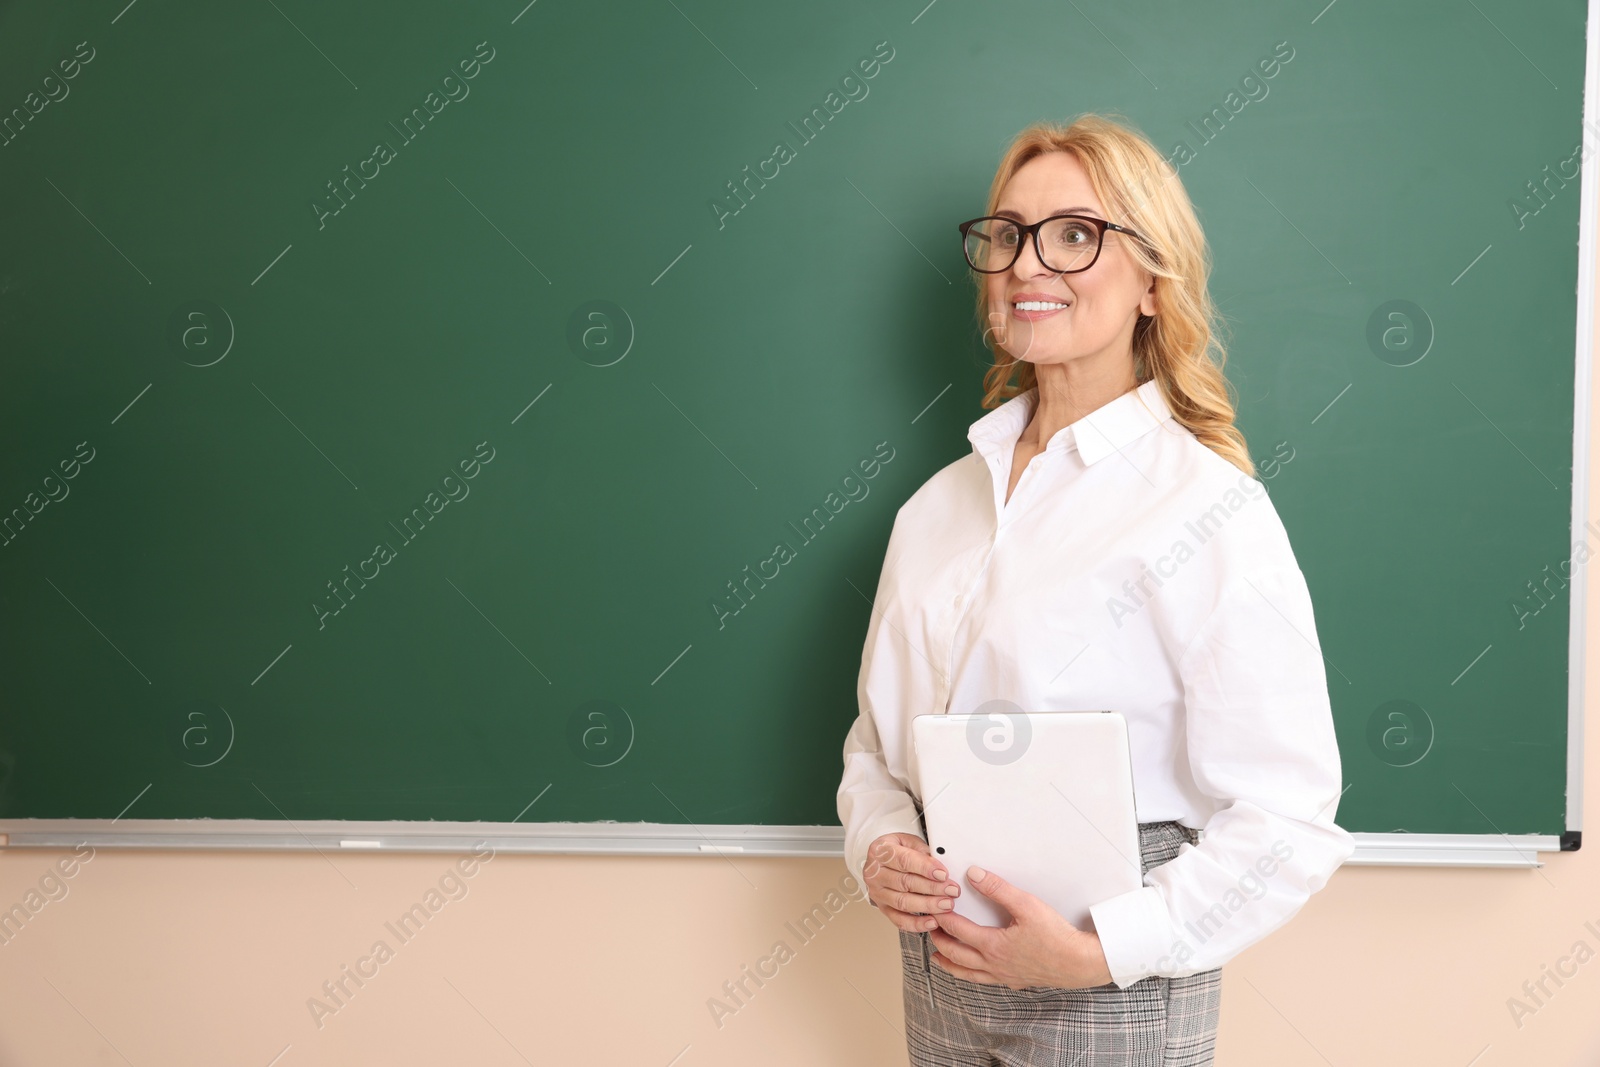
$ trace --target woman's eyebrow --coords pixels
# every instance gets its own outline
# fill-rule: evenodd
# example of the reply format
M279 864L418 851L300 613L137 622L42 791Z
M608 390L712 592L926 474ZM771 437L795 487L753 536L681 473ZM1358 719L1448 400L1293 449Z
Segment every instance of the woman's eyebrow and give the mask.
M1082 213L1090 213L1098 217L1098 209L1086 206L1077 206L1058 209L1052 212L1051 215ZM994 214L1015 219L1020 222L1024 220L1020 213L1009 209L999 209Z

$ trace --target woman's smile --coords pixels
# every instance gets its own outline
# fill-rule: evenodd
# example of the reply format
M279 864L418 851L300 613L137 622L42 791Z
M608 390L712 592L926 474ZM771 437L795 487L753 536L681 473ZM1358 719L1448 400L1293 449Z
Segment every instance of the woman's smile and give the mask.
M1013 317L1025 321L1038 321L1050 317L1068 309L1072 303L1069 299L1036 292L1023 292L1015 295L1010 300Z

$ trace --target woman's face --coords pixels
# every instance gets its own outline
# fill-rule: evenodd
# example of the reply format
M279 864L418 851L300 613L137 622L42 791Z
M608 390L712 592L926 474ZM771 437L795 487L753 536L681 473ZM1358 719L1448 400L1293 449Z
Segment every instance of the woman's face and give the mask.
M1028 239L1010 270L986 276L990 332L1008 354L1036 365L1125 360L1131 358L1133 327L1140 313L1151 315L1156 311L1152 276L1138 265L1126 246L1127 235L1107 230L1096 262L1086 271L1058 274L1041 264L1034 241ZM1042 154L1021 167L1004 187L995 212L1029 224L1059 213L1080 213L1126 225L1126 221L1108 217L1079 161L1070 153L1058 151ZM1015 303L1024 298L1065 303L1067 307L1049 312L1018 313Z

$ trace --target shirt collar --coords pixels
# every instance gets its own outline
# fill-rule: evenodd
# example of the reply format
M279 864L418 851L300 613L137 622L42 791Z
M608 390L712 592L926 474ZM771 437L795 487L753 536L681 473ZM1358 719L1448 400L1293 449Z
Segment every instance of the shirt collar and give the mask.
M1164 422L1172 413L1153 377L1058 431L1046 445L1046 451L1077 449L1085 465L1091 465L1107 455L1120 450ZM969 427L968 437L977 453L987 460L1001 459L1009 464L1009 455L1032 416L1037 405L1038 389L1036 385L983 416Z

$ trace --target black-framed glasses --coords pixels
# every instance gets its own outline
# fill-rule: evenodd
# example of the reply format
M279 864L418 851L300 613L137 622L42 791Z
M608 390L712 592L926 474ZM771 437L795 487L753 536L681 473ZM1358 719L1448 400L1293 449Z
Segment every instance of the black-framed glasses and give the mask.
M958 227L963 237L964 254L970 267L979 273L999 273L1010 269L1018 258L1025 239L1032 234L1038 259L1047 269L1059 273L1081 272L1095 264L1101 249L1105 230L1114 230L1139 240L1144 240L1136 231L1092 216L1063 213L1026 225L1008 217L986 216L960 223Z

